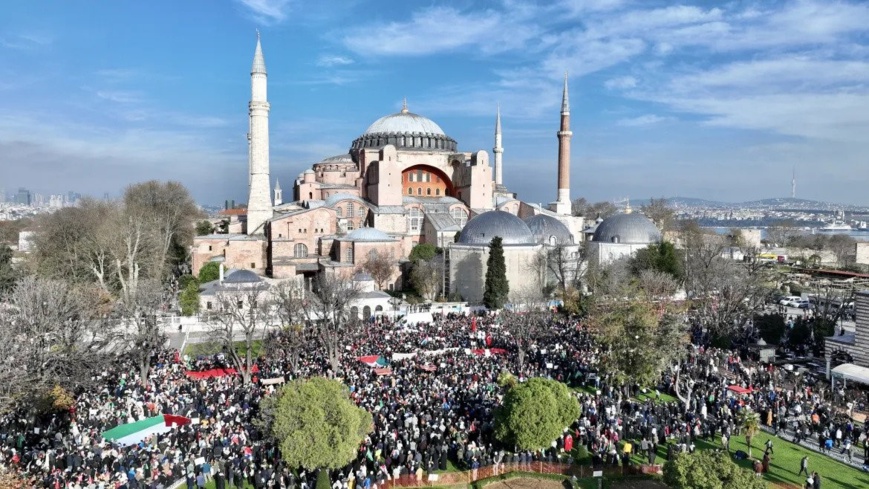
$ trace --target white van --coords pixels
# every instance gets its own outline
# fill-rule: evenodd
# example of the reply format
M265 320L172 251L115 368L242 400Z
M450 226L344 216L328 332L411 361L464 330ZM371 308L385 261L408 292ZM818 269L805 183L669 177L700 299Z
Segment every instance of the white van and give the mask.
M785 296L780 299L779 302L780 305L791 306L789 305L795 304L799 302L802 300L800 296ZM795 305L793 306L796 307Z

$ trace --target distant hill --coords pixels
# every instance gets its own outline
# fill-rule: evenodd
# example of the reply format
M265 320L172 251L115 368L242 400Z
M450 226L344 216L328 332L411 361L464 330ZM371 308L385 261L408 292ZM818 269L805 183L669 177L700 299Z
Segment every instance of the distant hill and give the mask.
M863 206L846 205L820 201L785 197L781 198L773 198L744 202L725 202L689 197L672 197L665 199L673 208L692 208L697 207L718 209L727 208L754 209L752 208L775 209L814 210L830 211L843 210L847 211L864 210ZM648 204L651 199L631 199L631 204L636 207Z

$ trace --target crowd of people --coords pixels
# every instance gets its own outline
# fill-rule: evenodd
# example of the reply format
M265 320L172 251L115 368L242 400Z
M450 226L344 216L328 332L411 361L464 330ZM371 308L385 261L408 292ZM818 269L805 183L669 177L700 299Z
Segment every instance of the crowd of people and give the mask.
M287 380L322 375L342 378L356 404L372 413L374 425L351 464L330 474L333 488L382 487L385 481L401 477L418 478L452 464L463 470L508 463L524 463L539 460L568 462L585 450L596 465L628 464L638 451L649 464L657 463L658 447L666 447L666 453L693 451L698 438L721 444L721 449L730 451L729 438L740 432L739 413L746 408L760 413L762 422L800 437L832 438L833 448L852 453L858 445L866 446L866 434L847 420L836 417L811 389L798 385L785 389L781 370L744 366L733 352L695 347L680 365L682 401L657 403L652 394L645 402L636 401L639 385L611 385L596 371L600 353L588 331L577 321L553 315L519 367L515 342L494 317L446 316L433 323L404 329L387 321L371 323L344 340L340 372L333 372L321 348L303 348L296 360L279 348L268 348L259 361L256 379L246 386L239 375L193 378L188 373L230 366L221 354L188 360L167 349L154 358L150 377L140 378L135 364L120 356L111 369L101 374L101 389L79 394L74 409L40 417L22 411L0 418L0 461L20 474L26 487L59 488L162 488L181 480L190 489L212 484L219 489L248 485L258 488L312 488L317 474L287 466L257 420L260 401L276 389L262 380L281 377ZM583 414L548 449L530 452L499 444L493 435L493 414L504 394L497 380L504 370L522 379L539 376L550 377L573 386L587 386L576 393ZM175 414L195 421L124 447L101 436L112 427L162 414ZM381 356L390 362L386 375L358 359L370 355ZM676 389L674 372L665 372L657 391L672 394ZM280 344L280 332L270 332L265 344ZM773 448L768 446L761 466L767 469ZM729 387L741 386L750 392L738 396Z

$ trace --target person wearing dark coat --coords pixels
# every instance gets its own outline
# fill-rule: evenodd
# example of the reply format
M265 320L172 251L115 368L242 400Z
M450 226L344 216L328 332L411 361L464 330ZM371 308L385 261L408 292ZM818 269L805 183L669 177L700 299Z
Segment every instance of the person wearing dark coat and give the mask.
M226 479L222 471L218 470L214 478L215 484L215 488L218 489L226 489Z

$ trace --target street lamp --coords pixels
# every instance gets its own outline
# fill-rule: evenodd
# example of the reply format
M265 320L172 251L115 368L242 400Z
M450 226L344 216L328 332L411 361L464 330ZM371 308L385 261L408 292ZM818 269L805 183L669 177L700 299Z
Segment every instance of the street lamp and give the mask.
M405 294L402 294L401 298L397 297L392 297L389 301L392 306L392 319L395 323L398 308L401 303L405 300L406 296Z

